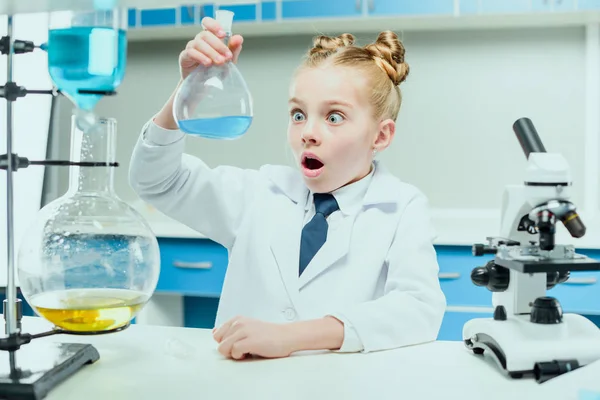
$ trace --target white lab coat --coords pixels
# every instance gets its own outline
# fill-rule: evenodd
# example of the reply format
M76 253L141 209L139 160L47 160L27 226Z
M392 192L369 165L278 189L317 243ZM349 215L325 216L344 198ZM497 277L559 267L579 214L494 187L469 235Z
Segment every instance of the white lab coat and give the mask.
M165 214L226 247L229 252L229 261L216 319L216 326L238 315L279 323L333 316L344 322L344 343L340 351L377 351L436 340L447 302L439 284L437 257L432 243L433 232L425 196L414 187L395 178L378 162L365 196L362 210L355 216L343 217L335 226L339 231L335 238L326 242L299 278L298 273L300 240L309 192L299 172L290 167L266 165L255 171L228 166L210 168L198 158L184 154L185 134L178 131L165 130L150 122L145 125L133 152L130 167L130 183L141 198Z

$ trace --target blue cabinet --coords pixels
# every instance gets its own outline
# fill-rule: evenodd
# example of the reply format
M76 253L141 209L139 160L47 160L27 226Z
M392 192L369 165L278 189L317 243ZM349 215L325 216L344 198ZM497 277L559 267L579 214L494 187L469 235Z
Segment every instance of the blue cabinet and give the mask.
M491 307L491 303L492 293L485 288L475 286L470 279L471 271L476 267L485 265L487 261L493 258L493 256L478 257L474 257L469 247L440 246L436 247L440 269L439 276L441 286L446 296L448 306L472 306Z
M167 9L155 9L141 10L140 15L140 25L146 27L153 26L157 26L174 25L176 21L176 8L169 8Z
M322 19L336 20L369 18L374 17L430 16L477 15L539 14L543 13L600 10L600 0L430 0L338 0L334 1L320 0L268 0L241 4L233 3L229 4L199 3L170 8L154 9L129 9L128 22L131 28L159 27L197 24L205 16L214 17L214 12L217 8L228 9L235 13L234 22L256 23L278 21L302 20L306 21Z
M218 9L228 10L234 12L234 24L238 22L251 22L257 20L257 8L256 4L235 4L231 5L225 4L219 4Z
M454 0L433 0L425 1L421 0L417 1L411 0L363 0L368 2L368 11L370 15L384 16L403 15L452 15L454 12Z
M531 6L531 2L527 0L460 0L460 14L489 13L495 13L499 14L510 13L519 13L530 12L532 8Z
M276 2L274 1L265 1L261 3L261 19L264 21L272 21L276 19L277 15L277 9Z
M600 0L576 0L578 1L577 6L579 10L600 10Z
M533 0L532 5L533 11L550 11L559 12L574 11L576 8L576 1L579 1L579 4L581 4L581 0Z
M533 0L529 1L519 0L460 0L460 13L465 15L478 13L487 14L493 13L498 14L507 14L537 12L558 12L573 11L577 8L575 0ZM579 0L579 6L583 3Z
M572 272L570 277L566 282L556 286L547 292L547 295L557 298L559 300L564 311L569 312L573 312L581 314L600 314L600 271L582 271L580 272Z
M322 18L320 17L345 17L360 16L362 12L362 5L361 0L338 0L334 1L312 0L288 0L281 3L282 19Z
M226 249L213 241L202 239L174 239L160 238L159 242L161 257L161 270L156 292L205 297L219 297L221 292L228 262L228 255Z
M194 6L183 6L181 7L180 8L180 22L182 25L186 25L195 23L196 19L196 15L198 11L196 7Z
M462 333L463 327L467 321L477 318L489 318L494 317L492 313L487 311L479 312L467 312L449 311L445 313L437 339L445 341L462 341Z
M193 239L159 238L161 257L161 271L156 293L170 293L184 296L185 326L202 327L212 327L228 264L228 252L220 245L207 239ZM471 281L470 276L473 268L485 265L494 256L474 257L469 246L436 246L440 270L439 275L440 285L445 294L449 310L445 313L438 340L462 340L462 327L470 318L492 318L492 293L485 288L475 286ZM600 324L600 270L590 272L573 272L569 281L552 288L547 294L557 298L560 302L564 312L572 312L584 315ZM578 252L600 260L600 251L596 250L584 251Z

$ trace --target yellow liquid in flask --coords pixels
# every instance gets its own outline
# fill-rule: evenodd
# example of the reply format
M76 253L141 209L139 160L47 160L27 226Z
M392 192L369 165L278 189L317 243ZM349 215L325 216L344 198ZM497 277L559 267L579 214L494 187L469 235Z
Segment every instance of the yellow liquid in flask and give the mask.
M56 326L65 330L77 332L92 332L113 330L122 327L132 320L148 300L149 296L143 293L131 290L121 289L69 289L67 290L43 293L33 296L30 300L30 304L34 307L38 314Z

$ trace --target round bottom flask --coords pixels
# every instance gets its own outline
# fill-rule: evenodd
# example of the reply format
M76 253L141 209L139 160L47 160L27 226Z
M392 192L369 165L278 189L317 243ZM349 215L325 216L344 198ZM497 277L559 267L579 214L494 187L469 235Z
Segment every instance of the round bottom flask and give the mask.
M132 208L117 196L113 188L114 167L108 166L85 167L73 166L70 171L70 185L66 194L43 207L22 240L18 255L17 266L20 286L27 301L37 314L67 332L104 333L126 327L145 305L155 290L159 276L160 260L157 239L143 218ZM99 119L94 128L84 131L78 130L75 115L72 122L71 156L73 161L115 163L115 119Z
M213 65L209 67L199 66L183 81L174 98L173 114L180 130L188 134L211 139L220 139L227 140L236 139L244 135L251 125L253 118L252 98L246 83L239 70L234 63L230 61L222 65ZM231 27L233 19L233 12L225 10L217 10L216 19L226 33L225 44L231 35Z

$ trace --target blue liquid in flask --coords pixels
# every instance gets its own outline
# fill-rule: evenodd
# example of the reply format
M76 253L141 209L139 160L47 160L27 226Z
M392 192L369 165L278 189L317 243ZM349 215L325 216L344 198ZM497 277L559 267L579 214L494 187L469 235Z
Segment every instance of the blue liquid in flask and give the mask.
M235 139L242 136L249 128L252 122L252 117L248 116L227 116L225 117L179 120L178 123L181 130L186 133L215 139Z
M47 46L49 73L58 89L68 96L75 105L84 110L92 110L103 95L98 94L81 94L77 90L113 91L118 87L124 78L126 63L127 42L126 31L100 27L73 27L64 29L53 29L49 31L49 37Z

